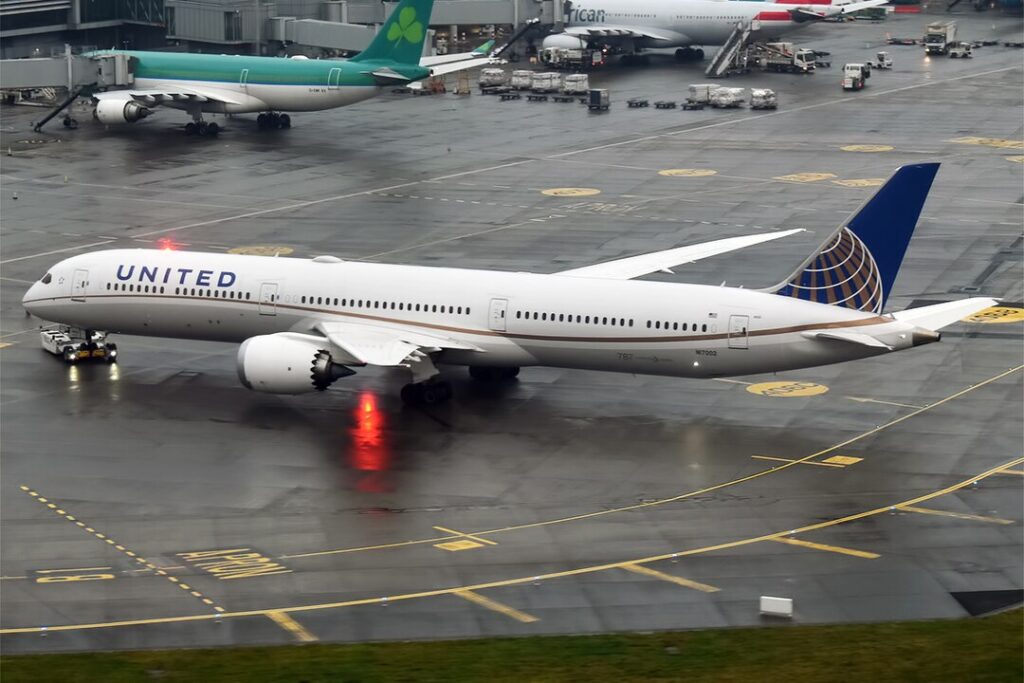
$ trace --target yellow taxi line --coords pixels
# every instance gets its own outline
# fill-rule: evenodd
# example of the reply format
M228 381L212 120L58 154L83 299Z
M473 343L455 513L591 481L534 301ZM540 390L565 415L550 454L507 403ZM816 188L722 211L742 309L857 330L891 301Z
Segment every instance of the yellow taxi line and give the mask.
M651 568L633 563L626 563L621 565L621 568L635 573L655 578L688 588L708 593L719 592L720 588L706 584L665 573Z
M454 592L455 595L486 608L503 614L523 623L531 623L539 620L537 617L523 612L497 601L470 590L459 590Z
M818 550L843 554L868 559L876 559L881 556L877 553L818 543L794 538L778 537L771 540L781 543Z

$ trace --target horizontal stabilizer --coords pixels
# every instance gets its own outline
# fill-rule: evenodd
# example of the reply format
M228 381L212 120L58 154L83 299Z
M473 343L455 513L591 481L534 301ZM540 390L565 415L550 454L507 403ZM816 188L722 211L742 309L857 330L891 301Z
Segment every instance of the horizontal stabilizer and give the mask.
M937 331L944 327L997 304L999 300L986 297L975 297L961 300L919 307L898 312L892 314L896 320L909 323L928 330Z
M864 346L884 349L892 351L894 348L867 334L859 332L836 330L828 330L826 331L810 331L802 333L804 337L809 338L825 339L845 342L857 344Z
M402 85L409 83L412 79L401 74L387 67L368 72L360 72L364 75L369 75L375 80L376 84L381 86Z

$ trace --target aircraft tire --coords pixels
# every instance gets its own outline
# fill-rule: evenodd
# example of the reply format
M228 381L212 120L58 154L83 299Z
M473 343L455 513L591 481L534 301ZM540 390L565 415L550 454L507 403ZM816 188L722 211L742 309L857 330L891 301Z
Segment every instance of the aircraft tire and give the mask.
M190 135L197 133L197 126L194 122L190 122L185 125L185 133Z
M221 129L219 125L215 122L210 122L207 129L207 134L212 137L216 137L219 133Z
M281 114L279 118L279 128L286 129L291 128L291 120L289 114Z

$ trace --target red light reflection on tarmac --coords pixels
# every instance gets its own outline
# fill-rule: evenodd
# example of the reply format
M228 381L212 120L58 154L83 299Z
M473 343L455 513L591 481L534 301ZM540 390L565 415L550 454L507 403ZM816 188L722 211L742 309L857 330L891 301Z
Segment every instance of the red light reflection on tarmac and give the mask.
M164 251L176 251L178 248L178 246L171 237L164 237L157 240L157 244L160 249Z
M375 394L365 392L360 395L353 416L353 425L350 431L351 439L350 464L355 470L365 473L358 480L356 485L359 491L371 493L381 493L391 490L385 474L389 470L391 463L391 455L384 437L384 415L379 411Z

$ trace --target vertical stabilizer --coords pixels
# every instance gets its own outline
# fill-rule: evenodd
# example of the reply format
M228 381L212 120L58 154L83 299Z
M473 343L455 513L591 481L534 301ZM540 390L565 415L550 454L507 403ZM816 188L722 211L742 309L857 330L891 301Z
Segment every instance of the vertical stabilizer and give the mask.
M427 32L433 7L433 0L403 0L395 8L369 46L350 61L356 62L367 61L388 61L418 66L423 52L423 45Z
M938 162L900 167L878 191L855 212L785 281L769 290L781 295L881 314L889 295L938 168Z

